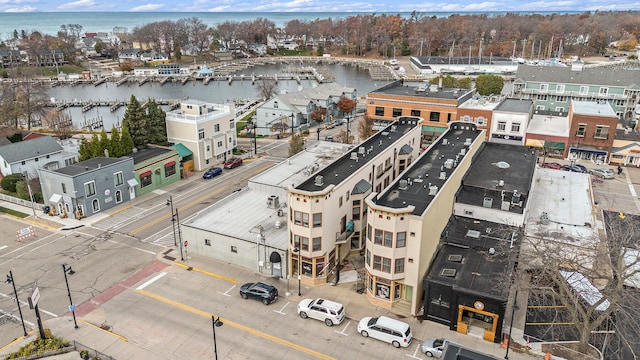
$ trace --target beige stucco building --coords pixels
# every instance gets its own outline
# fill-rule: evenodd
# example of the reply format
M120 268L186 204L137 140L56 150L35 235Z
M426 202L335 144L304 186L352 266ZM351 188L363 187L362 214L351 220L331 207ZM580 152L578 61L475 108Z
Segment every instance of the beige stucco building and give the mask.
M232 151L237 145L237 139L235 127L235 111L233 105L208 103L202 101L189 99L182 101L179 108L166 114L167 134L169 142L173 144L181 143L193 152L194 160L194 170L201 171L223 162L232 156Z

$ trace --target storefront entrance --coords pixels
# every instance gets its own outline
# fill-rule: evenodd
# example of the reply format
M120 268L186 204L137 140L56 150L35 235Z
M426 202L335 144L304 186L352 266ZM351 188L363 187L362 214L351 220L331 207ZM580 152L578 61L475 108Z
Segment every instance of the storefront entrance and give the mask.
M464 334L473 333L478 333L486 341L494 342L498 324L499 315L482 310L484 308L484 304L478 301L474 305L474 307L468 307L463 305L459 305L457 324L457 331Z

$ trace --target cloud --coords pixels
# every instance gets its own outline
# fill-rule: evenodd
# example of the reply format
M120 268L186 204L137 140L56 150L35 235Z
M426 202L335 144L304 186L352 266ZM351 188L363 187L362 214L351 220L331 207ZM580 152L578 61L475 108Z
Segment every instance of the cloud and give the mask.
M144 4L146 5L141 5L130 9L129 11L135 12L150 11L156 10L161 8L165 6L164 4Z
M77 0L79 1L71 2L59 5L56 9L61 10L67 10L84 9L94 7L98 5L95 1L91 0Z
M30 6L25 6L21 7L6 8L3 12L9 13L28 12L32 12L37 11L37 8Z
M227 11L232 7L228 5L224 5L226 6L220 6L206 10L206 11L213 12L223 12Z

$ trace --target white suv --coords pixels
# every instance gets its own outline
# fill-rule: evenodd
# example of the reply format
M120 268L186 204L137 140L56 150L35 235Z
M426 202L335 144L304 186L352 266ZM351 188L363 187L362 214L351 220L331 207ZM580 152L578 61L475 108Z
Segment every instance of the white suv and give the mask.
M316 299L307 299L303 300L298 304L297 311L301 318L305 319L309 317L315 319L323 321L327 326L331 326L342 323L345 317L345 310L342 304L321 298Z

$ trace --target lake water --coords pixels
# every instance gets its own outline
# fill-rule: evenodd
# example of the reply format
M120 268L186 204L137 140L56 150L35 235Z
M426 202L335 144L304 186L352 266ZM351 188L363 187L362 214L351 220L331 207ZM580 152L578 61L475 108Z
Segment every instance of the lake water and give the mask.
M168 82L162 85L156 82L148 82L141 86L130 84L118 86L114 83L106 82L98 86L91 85L61 86L51 88L48 93L50 97L54 98L58 101L119 100L128 102L132 94L143 103L148 98L161 99L181 99L188 98L215 103L224 103L239 99L258 99L258 92L255 85L249 80L235 80L231 85L226 81L210 81L207 86L200 81L190 81L183 85L179 82ZM359 97L389 82L376 82L371 79L367 70L345 65L329 64L324 66L335 76L335 82L343 86L355 88ZM97 107L84 113L77 107L65 110L71 117L75 128L80 128L82 124L97 118L101 118L107 130L120 124L125 112L125 106L112 113L107 107ZM278 82L278 91L295 92L305 88L310 88L317 84L314 80L302 80L300 84L293 80ZM246 69L236 74L245 75L248 79L252 74L261 75L271 75L281 73L281 67L277 65L265 65Z

